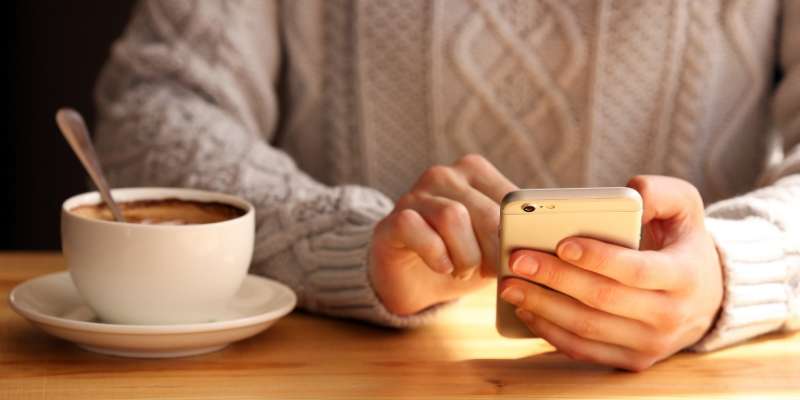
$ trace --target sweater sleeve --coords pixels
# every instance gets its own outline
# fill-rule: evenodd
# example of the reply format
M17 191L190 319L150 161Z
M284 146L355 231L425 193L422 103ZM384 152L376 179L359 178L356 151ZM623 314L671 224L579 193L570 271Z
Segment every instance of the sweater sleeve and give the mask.
M785 1L780 56L785 75L773 98L773 124L783 138L784 159L765 172L762 181L765 187L741 196L716 203L707 208L707 227L714 237L721 255L725 284L723 304L716 324L700 342L693 346L694 350L709 351L739 342L758 335L778 330L800 330L800 1Z
M429 317L430 312L402 318L386 310L371 287L366 264L368 247L374 224L391 210L393 202L376 190L355 185L325 186L301 171L287 154L267 144L275 139L279 110L275 85L281 62L278 5L268 1L145 1L139 4L123 37L114 44L110 58L99 79L95 94L99 112L96 142L101 160L113 185L190 187L232 193L245 197L256 206L256 241L251 271L280 280L297 292L300 306L311 311L339 317L354 318L397 327L417 325Z

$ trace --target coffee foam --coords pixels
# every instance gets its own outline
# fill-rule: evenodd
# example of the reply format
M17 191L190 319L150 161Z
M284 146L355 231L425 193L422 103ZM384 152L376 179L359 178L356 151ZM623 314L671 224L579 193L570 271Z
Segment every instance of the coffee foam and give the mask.
M204 202L171 198L158 200L143 200L118 203L127 222L154 225L181 225L215 223L239 217L245 214L243 210L227 204L216 202ZM113 217L109 210L104 203L91 205L83 205L68 210L72 213L86 218L113 221Z

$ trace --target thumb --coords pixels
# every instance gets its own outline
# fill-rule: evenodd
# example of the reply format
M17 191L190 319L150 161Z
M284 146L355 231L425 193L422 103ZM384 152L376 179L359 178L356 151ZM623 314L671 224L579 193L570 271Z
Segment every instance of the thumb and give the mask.
M689 182L673 177L654 175L639 175L630 179L627 186L639 192L643 201L643 212L642 223L647 224L655 220L669 220L676 223L683 222L693 223L702 222L704 215L702 198L696 188Z

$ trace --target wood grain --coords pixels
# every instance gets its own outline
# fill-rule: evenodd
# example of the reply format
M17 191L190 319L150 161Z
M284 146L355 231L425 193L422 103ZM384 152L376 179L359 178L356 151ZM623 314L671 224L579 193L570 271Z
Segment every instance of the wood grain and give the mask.
M48 337L14 313L5 301L0 309L0 399L56 399L205 398L228 399L265 398L444 398L493 397L500 395L530 398L760 398L800 398L800 334L774 334L745 344L710 354L680 354L642 373L630 373L571 361L540 340L506 340L497 335L493 327L493 288L488 288L447 309L432 326L406 331L389 330L358 323L315 317L297 311L262 334L213 354L181 359L153 360L122 359L85 352L72 344ZM14 285L32 277L64 269L63 259L56 253L0 253L0 294L5 298Z

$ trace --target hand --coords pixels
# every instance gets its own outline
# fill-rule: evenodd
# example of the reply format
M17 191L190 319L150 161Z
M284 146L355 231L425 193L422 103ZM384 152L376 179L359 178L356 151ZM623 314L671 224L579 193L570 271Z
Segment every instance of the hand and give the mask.
M510 277L502 283L502 298L517 306L517 316L535 333L572 358L637 371L642 370L698 341L712 325L721 303L723 289L720 262L714 241L704 227L703 202L697 190L689 183L679 179L660 176L636 176L628 185L641 193L644 204L643 216L644 230L642 250L633 250L587 238L568 238L559 243L556 256L531 250L516 250L510 257L511 268L514 273L553 289L549 289Z
M425 171L410 191L399 199L393 212L378 223L374 231L370 251L370 278L378 296L389 311L399 315L414 314L432 305L454 299L485 284L494 274L498 258L498 244L499 204L506 193L517 188L488 161L479 155L467 155L452 166L434 166Z

